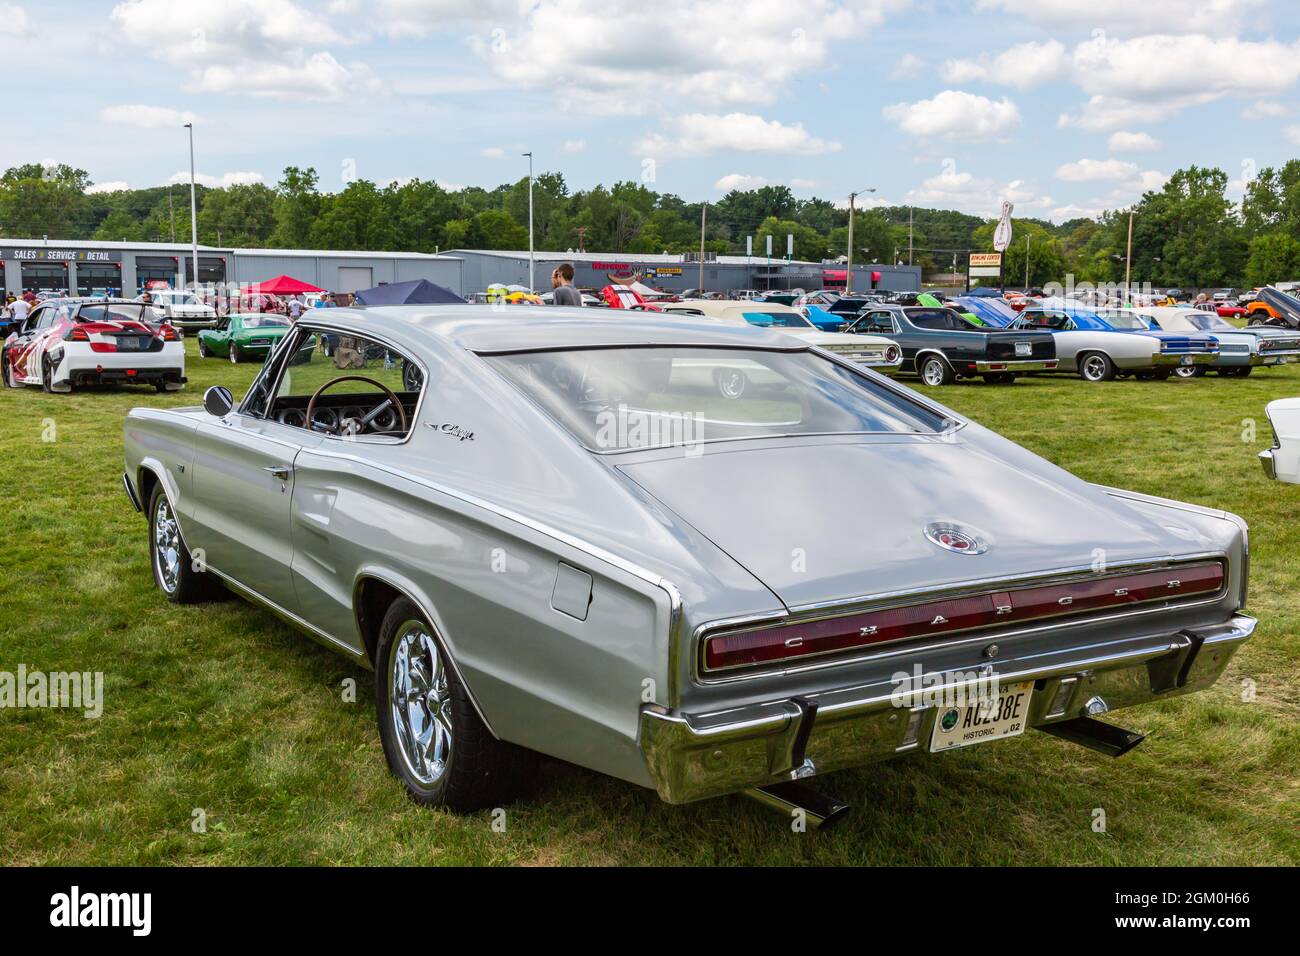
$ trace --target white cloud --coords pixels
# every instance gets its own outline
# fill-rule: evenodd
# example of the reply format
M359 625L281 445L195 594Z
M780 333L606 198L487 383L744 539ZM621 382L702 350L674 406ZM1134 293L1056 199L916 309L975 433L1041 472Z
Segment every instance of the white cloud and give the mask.
M915 136L924 137L940 136L972 142L1000 138L1021 125L1021 117L1015 104L1006 98L996 101L963 91L945 90L931 99L910 103L900 103L886 107L883 111L886 118L898 123L903 130Z
M674 117L666 121L667 133L656 132L634 143L634 150L642 155L658 158L706 155L719 151L756 152L809 155L838 151L841 147L839 143L814 137L799 123L788 125L756 115L736 112L724 115L708 114L690 114Z
M906 53L898 60L890 74L892 79L907 79L920 75L926 67L926 62L914 54Z
M350 37L335 30L324 15L287 0L126 0L114 6L110 16L122 39L169 65L189 72L186 88L198 92L233 93L301 100L335 101L379 90L381 86L364 63L342 63L328 50L309 51L310 47L350 44Z
M1244 109L1241 115L1245 120L1256 120L1272 118L1279 118L1287 115L1289 111L1287 107L1275 101L1259 100Z
M178 128L187 123L195 123L196 117L192 112L138 104L129 104L102 108L99 113L99 118L106 123L150 129L167 128Z
M488 147L481 150L481 155L486 158L493 159L502 159L505 155L504 149L500 147Z
M512 0L381 0L373 20L394 35L417 36L448 28L470 33L469 46L495 75L522 89L552 90L567 108L614 114L644 111L671 98L684 97L725 107L773 102L798 74L818 70L828 61L830 44L864 37L891 13L909 6L911 0L809 0L796 4L783 0L752 0L742 8L712 0L663 0L651 5L638 0L554 0L526 3Z
M218 176L201 173L195 173L195 183L213 188L223 188L235 185L247 185L265 182L263 175L252 171L231 171ZM165 184L188 184L190 180L190 174L188 170L183 170L175 173L167 179Z
M1117 131L1108 137L1108 149L1113 152L1125 152L1129 153L1152 152L1159 150L1161 145L1159 141L1149 134L1144 132Z
M116 192L130 189L130 185L124 181L107 181L93 184L85 189L85 194L99 194Z
M1071 56L1074 80L1090 98L1077 115L1062 114L1058 126L1077 126L1094 131L1170 119L1183 110L1228 96L1274 95L1290 89L1300 77L1300 43L1286 44L1273 41L1247 42L1235 37L1159 34L1120 40L1101 35L1078 45Z
M1080 183L1130 180L1138 176L1140 172L1139 167L1134 163L1117 160L1096 160L1086 158L1059 166L1056 171L1056 177L1064 181Z
M30 19L25 9L17 4L5 2L0 4L0 20L4 25L5 36L13 37L22 36L28 34L30 27Z
M587 144L585 139L580 138L575 140L566 140L563 145L564 152L569 153L579 153L585 151Z
M1021 214L1049 208L1054 202L1050 196L1041 195L1022 180L1000 183L992 179L978 177L949 168L937 176L925 180L915 189L908 191L904 200L909 204L954 209L976 215L993 216L999 214L1002 201L1012 201Z
M1194 4L1184 0L1146 0L1137 4L1131 0L1093 0L1083 3L1078 0L977 0L976 11L1004 12L1019 20L1050 27L1092 29L1104 24L1106 29L1134 34L1149 31L1221 34L1234 31L1246 23L1249 16L1265 5L1265 0L1198 0Z
M1070 63L1064 46L1055 39L1043 43L1027 42L1012 47L993 57L983 53L974 58L950 59L945 61L940 70L941 75L947 83L962 84L977 80L1025 89L1061 78L1068 73Z
M817 184L816 180L801 178L792 178L789 184L792 189L812 189L816 188Z
M1296 145L1300 145L1300 126L1290 126L1285 129L1285 135L1289 142Z
M714 189L719 191L726 192L733 190L753 190L769 184L770 180L761 176L732 173L719 178L714 184Z

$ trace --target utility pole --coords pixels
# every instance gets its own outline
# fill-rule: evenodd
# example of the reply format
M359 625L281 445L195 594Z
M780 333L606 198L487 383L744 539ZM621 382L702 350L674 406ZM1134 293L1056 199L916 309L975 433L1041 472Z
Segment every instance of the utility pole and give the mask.
M1126 304L1131 305L1131 283L1132 245L1134 210L1130 209L1128 225L1126 260L1125 285L1124 297Z
M528 206L529 258L529 277L528 286L530 293L534 291L534 232L533 209L533 153L529 151L520 155L527 157L529 162L528 185Z
M702 204L700 243L699 288L703 293L704 287L704 263L705 241L705 231L707 215L707 202Z
M195 172L193 134L193 124L188 122L185 126L189 131L189 136L191 176L191 227L193 275L194 290L198 290L199 273L197 243L196 191L195 182Z
M853 263L853 233L855 202L857 196L862 192L875 193L875 187L855 192L849 194L848 248L847 255L845 287L846 297L852 293Z
M1028 295L1030 284L1030 235L1026 233L1026 253L1025 276L1025 291Z
M913 207L909 207L909 235L908 250L909 254L908 263L909 267L913 265L913 234L914 212Z
M578 252L581 253L585 252L585 234L587 230L587 227L578 227L576 231L578 235Z
M170 225L170 242L175 244L175 228L174 213L172 197L172 184L168 183L168 190L169 219Z

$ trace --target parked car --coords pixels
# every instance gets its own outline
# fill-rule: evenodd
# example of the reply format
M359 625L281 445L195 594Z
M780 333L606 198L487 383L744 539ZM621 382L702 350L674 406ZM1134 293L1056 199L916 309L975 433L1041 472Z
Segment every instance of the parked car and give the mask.
M1260 460L1267 477L1289 483L1300 483L1300 398L1287 398L1269 402L1266 409L1274 437L1274 446L1259 453Z
M1058 367L1054 334L1046 331L1009 332L977 328L952 309L915 306L879 305L865 312L846 329L847 334L883 334L897 342L903 353L902 369L918 374L928 386L948 385L959 378L981 376L989 383L1006 384L1014 382L1017 375L1030 372L1053 371Z
M1248 298L1244 305L1250 326L1270 325L1295 329L1300 328L1300 302L1293 295L1274 287L1264 287Z
M847 324L843 316L830 312L826 307L814 304L795 306L805 318L821 331L828 332L840 332Z
M158 392L182 389L185 382L185 348L177 331L142 303L118 299L69 298L44 300L29 314L23 324L7 336L0 352L0 378L6 386L40 385L48 392L71 392L78 386L102 384L153 384Z
M1249 377L1254 367L1300 362L1300 332L1267 326L1249 326L1241 329L1215 314L1202 310L1177 307L1146 307L1133 310L1137 317L1154 327L1170 333L1210 333L1220 342L1220 353L1212 366L1221 376ZM1207 366L1196 365L1189 367L1178 367L1178 374L1188 378L1206 374Z
M897 370L902 360L902 351L892 339L880 336L862 337L820 330L796 308L766 301L748 303L729 300L684 300L679 303L665 303L661 308L669 315L707 318L732 324L774 329L826 350L855 363L885 371Z
M263 361L273 348L294 327L286 317L270 313L232 313L219 319L216 328L201 330L196 336L199 356L227 358L233 364L249 360ZM308 339L303 348L304 360L309 361L316 344L315 339Z
M1184 369L1204 368L1219 360L1220 346L1216 336L1201 334L1168 336L1129 329L1123 330L1095 313L1075 309L1027 308L1019 313L1018 327L1050 329L1057 334L1057 348L1062 370L1074 371L1087 381L1108 381L1120 376L1132 375L1139 380L1166 379Z
M217 316L216 310L202 301L195 293L183 290L163 289L149 290L152 308L175 327L187 331L215 327ZM142 301L142 296L135 301Z
M587 315L455 305L322 310L306 314L239 401L215 385L200 408L134 408L124 421L125 493L147 519L148 554L157 587L174 603L198 602L225 586L374 673L377 728L388 764L415 802L461 810L500 806L529 782L539 752L646 788L675 804L743 791L767 803L806 806L811 826L842 812L805 786L813 776L903 754L938 753L1038 730L1117 756L1143 739L1096 716L1210 687L1256 627L1246 607L1246 524L1225 512L1090 484L919 394L779 332L717 321L665 321L652 315ZM424 373L412 384L377 365L337 379L323 364L287 366L302 337L315 333L373 341ZM710 364L740 357L778 377L775 387L729 402L710 392ZM792 487L859 488L866 475L882 508L827 507L827 496L791 494ZM684 408L699 414L685 434L660 427L682 422Z

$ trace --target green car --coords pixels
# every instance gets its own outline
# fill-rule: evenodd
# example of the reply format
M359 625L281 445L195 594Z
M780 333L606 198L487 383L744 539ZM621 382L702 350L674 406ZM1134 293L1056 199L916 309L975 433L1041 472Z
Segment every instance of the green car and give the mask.
M248 360L263 361L278 341L293 328L287 317L269 313L233 313L220 318L216 328L201 330L198 334L198 350L201 357L228 357L233 364ZM314 335L305 341L297 361L308 361L316 343Z

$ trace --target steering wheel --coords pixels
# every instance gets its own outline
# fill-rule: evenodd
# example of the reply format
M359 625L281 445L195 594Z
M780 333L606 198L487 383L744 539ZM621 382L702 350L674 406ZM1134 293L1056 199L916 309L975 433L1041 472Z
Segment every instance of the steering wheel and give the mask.
M385 385L369 377L353 375L347 375L334 378L322 384L312 395L305 410L305 427L315 429L314 414L318 399L328 389L338 384L349 381L365 382L375 387L386 395L386 399L359 419L342 419L335 426L318 429L339 434L360 434L387 408L391 407L396 411L402 431L408 431L408 423L405 410L395 393Z

